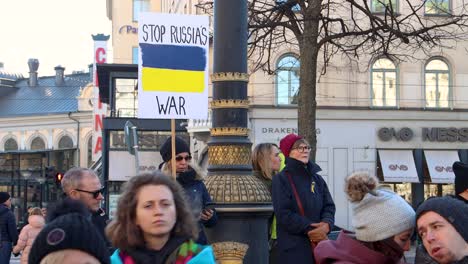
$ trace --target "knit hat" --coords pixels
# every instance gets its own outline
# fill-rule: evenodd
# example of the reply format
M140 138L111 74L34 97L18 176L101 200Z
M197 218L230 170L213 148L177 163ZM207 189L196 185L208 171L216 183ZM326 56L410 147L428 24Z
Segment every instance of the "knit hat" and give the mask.
M160 149L160 153L162 157L164 162L168 162L172 157L171 138L173 137L169 137L163 144ZM186 152L190 153L190 148L186 142L181 138L177 136L175 138L175 144L176 152L175 150L176 155L180 153Z
M454 163L452 167L455 174L455 194L459 194L468 189L468 164L463 163L458 161Z
M6 202L10 197L9 193L5 192L0 192L0 204L2 204Z
M412 207L402 198L397 194L389 190L378 189L378 180L374 176L370 176L367 172L356 172L349 176L346 180L345 190L352 205L353 212L352 219L357 239L366 242L374 242L384 240L392 237L406 230L413 228L415 223L415 213Z
M284 138L280 140L280 148L285 157L289 157L290 152L292 147L296 141L301 139L304 138L295 134L289 134L284 137Z
M89 213L81 202L66 199L57 205L57 207L51 210L50 214L57 217L50 220L37 236L31 248L29 255L29 264L39 264L44 257L51 253L68 249L76 249L92 255L102 263L106 264L110 263L110 258L107 246L104 240L95 227L87 217Z
M468 243L468 204L458 199L448 196L442 197L433 197L428 199L418 207L416 215L416 220L420 217L425 213L431 211L436 213L445 218L457 231L463 238Z

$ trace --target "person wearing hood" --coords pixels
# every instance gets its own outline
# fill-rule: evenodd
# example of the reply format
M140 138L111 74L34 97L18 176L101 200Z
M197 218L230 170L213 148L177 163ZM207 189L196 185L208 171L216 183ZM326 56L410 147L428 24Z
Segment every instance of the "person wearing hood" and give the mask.
M13 244L16 244L18 237L18 233L14 214L11 210L11 198L8 192L0 192L0 239L1 237L0 246L0 264L9 263Z
M182 138L175 136L175 142L176 154L175 158L176 164L176 177L177 181L183 188L190 204L190 207L196 219L198 219L199 231L198 239L195 241L199 244L206 245L208 241L204 231L204 227L212 227L216 225L217 221L217 217L216 210L207 208L207 205L212 202L211 198L203 181L203 175L199 167L192 163L192 158L188 144L182 139ZM172 174L172 164L171 137L169 137L160 148L160 153L164 162L160 166L161 171L170 177Z
M317 164L309 160L311 148L308 142L303 138L295 134L289 134L280 141L280 148L286 159L286 166L281 172L273 177L272 190L274 212L276 216L277 224L278 263L305 263L309 264L314 263L313 248L318 242L327 239L327 235L333 227L334 223L335 205L328 189L326 182L318 173L321 169Z
M40 208L35 207L30 209L28 220L28 224L23 227L20 233L18 241L16 245L13 249L13 254L19 254L21 251L21 258L20 260L21 264L28 264L28 259L29 253L34 241L39 233L45 225L45 220L43 216Z
M111 264L144 264L148 263L155 264L215 264L214 254L211 246L201 245L193 241L198 235L197 224L190 209L181 186L168 176L158 172L144 173L131 178L126 184L118 202L116 216L106 229L106 233L116 250L111 257Z

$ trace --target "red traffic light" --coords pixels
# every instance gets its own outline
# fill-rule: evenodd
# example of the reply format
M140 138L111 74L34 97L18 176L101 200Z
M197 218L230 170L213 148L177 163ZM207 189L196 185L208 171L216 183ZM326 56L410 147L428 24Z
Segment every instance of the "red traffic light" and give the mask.
M58 172L55 177L55 178L57 182L61 182L61 181L63 178L63 174L59 172Z

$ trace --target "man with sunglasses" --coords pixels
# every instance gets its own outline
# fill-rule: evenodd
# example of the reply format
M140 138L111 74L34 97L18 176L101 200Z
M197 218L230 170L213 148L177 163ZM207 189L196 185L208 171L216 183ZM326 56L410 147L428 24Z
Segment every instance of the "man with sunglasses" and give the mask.
M71 169L66 172L61 182L63 192L68 198L81 201L90 211L90 220L105 240L109 247L110 243L107 239L104 231L108 221L108 217L105 212L101 207L101 203L104 199L104 189L97 175L93 170L85 168L76 167Z

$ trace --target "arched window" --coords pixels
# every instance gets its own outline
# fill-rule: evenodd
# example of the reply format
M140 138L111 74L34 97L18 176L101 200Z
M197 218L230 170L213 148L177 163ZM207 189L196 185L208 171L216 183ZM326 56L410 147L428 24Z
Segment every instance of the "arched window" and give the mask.
M58 147L60 149L66 149L73 148L73 140L68 136L64 136L59 140Z
M397 106L397 72L395 64L390 60L386 58L382 58L375 61L371 69L371 84L372 102L372 106L385 107L393 107Z
M37 137L33 139L31 143L31 150L44 150L45 148L45 143L43 139L39 137Z
M297 104L297 96L299 88L299 79L300 63L298 59L292 55L283 56L278 62L276 67L277 71L276 79L277 99L277 104Z
M87 166L88 168L91 167L92 163L92 138L93 140L92 136L90 136L87 143Z
M435 58L430 60L426 65L425 70L425 95L426 107L441 108L445 108L449 107L450 91L450 79L451 81L450 70L448 64L439 58Z
M13 138L9 138L9 139L5 141L4 146L4 150L7 151L13 151L18 150L18 145L15 139Z

